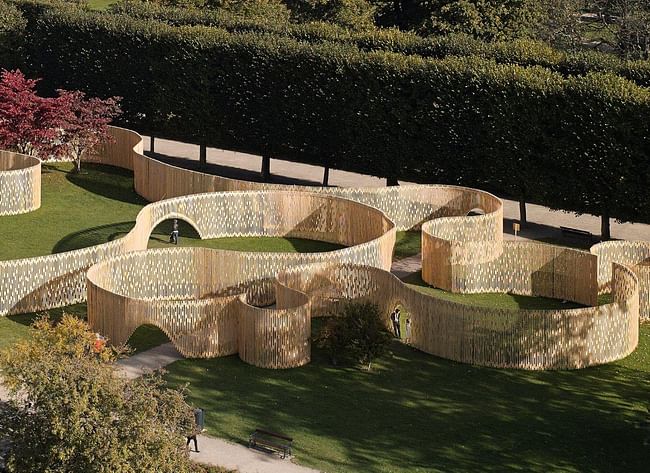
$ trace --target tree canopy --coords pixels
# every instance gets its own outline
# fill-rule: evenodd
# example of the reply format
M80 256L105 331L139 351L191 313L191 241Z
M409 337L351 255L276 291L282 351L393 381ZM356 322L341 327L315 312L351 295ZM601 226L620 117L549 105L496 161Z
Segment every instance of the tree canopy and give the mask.
M67 315L55 326L45 317L34 324L31 337L0 353L0 372L11 395L10 413L0 418L0 431L10 432L10 449L6 465L10 472L58 473L69 472L112 473L141 472L185 472L196 471L187 454L184 436L193 429L192 408L184 401L184 391L166 388L158 373L131 380L117 374L113 364L121 352L107 346L79 319Z

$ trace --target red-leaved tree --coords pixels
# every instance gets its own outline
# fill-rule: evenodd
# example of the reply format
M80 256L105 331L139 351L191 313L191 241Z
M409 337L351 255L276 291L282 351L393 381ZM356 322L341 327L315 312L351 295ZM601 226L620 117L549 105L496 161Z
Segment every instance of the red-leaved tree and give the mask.
M120 97L112 97L104 100L97 98L86 98L85 92L77 91L58 90L59 95L57 99L61 112L63 132L60 139L60 152L74 159L77 173L81 168L81 161L83 157L95 151L102 144L112 140L108 127L112 119L120 115L121 111L119 103Z
M36 92L36 85L39 80L27 79L20 70L11 71L3 70L0 76L0 147L4 149L14 149L22 154L37 155L45 157L54 151L52 144L56 142L61 132L62 118L59 100L39 97Z

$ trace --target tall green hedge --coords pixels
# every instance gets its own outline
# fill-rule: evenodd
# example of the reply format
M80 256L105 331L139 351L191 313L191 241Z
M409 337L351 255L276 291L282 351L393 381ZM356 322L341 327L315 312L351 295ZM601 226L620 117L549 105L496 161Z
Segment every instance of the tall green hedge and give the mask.
M557 50L540 41L521 39L504 42L486 42L461 34L442 36L423 37L394 29L377 29L369 31L353 31L327 23L312 23L302 24L280 23L270 20L246 18L221 11L169 7L135 0L121 2L112 6L112 11L140 19L153 19L176 26L191 25L213 26L233 32L251 32L275 34L309 42L333 42L348 43L367 51L381 50L433 58L442 58L448 56L476 56L501 62L529 66L537 65L549 68L565 75L584 75L590 72L611 72L631 80L642 86L650 87L650 60L624 60L614 55L590 50L571 52Z
M0 0L0 68L10 68L22 67L22 62L21 47L26 21L19 9L12 5Z
M650 134L650 91L611 73L592 73L567 78L549 68L500 64L486 58L453 56L437 59L379 51L365 51L350 43L328 42L308 43L281 35L232 32L215 27L171 25L157 21L67 9L44 9L30 19L29 56L34 73L45 77L50 87L78 88L98 96L119 95L124 97L125 125L162 136L373 174L427 182L457 183L477 186L561 208L636 220L650 220L650 166L648 138Z

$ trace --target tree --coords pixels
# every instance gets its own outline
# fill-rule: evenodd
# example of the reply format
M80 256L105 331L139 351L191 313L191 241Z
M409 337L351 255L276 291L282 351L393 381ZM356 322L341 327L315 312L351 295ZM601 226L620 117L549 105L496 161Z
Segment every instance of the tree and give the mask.
M366 0L286 0L293 18L300 22L306 22L321 21L336 24L352 30L365 30L375 28L375 6Z
M20 70L11 71L3 70L1 74L0 87L0 147L7 149L14 149L20 153L32 155L43 155L49 152L52 143L59 137L61 122L60 109L56 100L39 97L36 92L36 85L39 80L27 79Z
M185 401L183 391L165 388L159 374L129 380L117 374L112 364L120 354L119 350L104 346L81 320L65 314L60 323L54 327L45 317L34 324L31 337L0 353L0 367L5 384L11 395L9 406L13 414L0 417L0 432L11 432L11 443L7 461L9 472L131 472L135 471L184 472L194 471L185 447L184 437L193 427L192 411Z
M97 98L86 98L85 93L78 91L59 90L58 104L62 118L62 126L63 130L60 147L64 153L74 159L77 173L81 168L81 161L85 156L94 151L102 144L111 141L108 126L114 118L121 114L119 103L120 97L112 97L104 100Z
M497 39L506 39L524 36L530 23L531 6L536 0L395 0L392 4L392 8L388 8L386 4L380 4L379 9L381 17L380 21L383 26L395 25L405 29L413 30L425 35L432 34L465 33L476 37L490 40Z
M22 64L21 58L24 53L21 48L22 39L25 34L25 28L27 23L20 11L16 6L0 1L0 64L7 68L17 67L18 64Z
M584 0L542 0L538 2L533 2L533 13L534 21L531 25L531 35L556 47L567 49L574 48L580 44L582 40L582 31L579 12L584 5Z

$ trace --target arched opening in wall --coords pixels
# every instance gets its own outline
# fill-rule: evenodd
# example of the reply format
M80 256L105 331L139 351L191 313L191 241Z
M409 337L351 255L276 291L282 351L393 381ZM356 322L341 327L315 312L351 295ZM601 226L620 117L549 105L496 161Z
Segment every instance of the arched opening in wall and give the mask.
M192 224L180 218L169 218L159 223L152 231L149 237L148 248L158 248L174 246L202 246L200 236L198 232Z
M335 251L346 247L339 244L312 239L284 236L239 236L202 239L194 226L179 216L176 220L178 229L177 241L178 246L201 247L234 251L255 252L298 253L310 253ZM175 218L171 217L157 224L149 237L148 248L157 248L174 247L176 244L172 236Z
M474 208L467 213L467 216L474 216L485 215L485 213L482 209L478 208Z
M170 342L168 337L161 329L154 325L146 324L138 327L128 339L127 344L134 352L134 354L140 353Z

